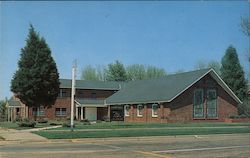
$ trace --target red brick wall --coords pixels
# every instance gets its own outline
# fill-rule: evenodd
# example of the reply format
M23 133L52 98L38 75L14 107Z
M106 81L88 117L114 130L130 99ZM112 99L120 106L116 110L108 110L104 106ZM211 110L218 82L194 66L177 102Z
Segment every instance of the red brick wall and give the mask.
M71 101L70 97L66 97L68 98L57 98L56 102L55 103L55 104L50 107L45 107L45 115L43 116L37 116L38 120L40 118L57 119L67 119L65 118L70 117L70 111ZM56 108L66 108L66 111L67 115L65 116L56 116L55 113ZM31 106L29 109L29 118L33 118L34 120L34 117L32 113L33 113L33 109Z
M170 113L170 109L168 108L163 108L163 105L159 105L158 108L158 116L156 117L152 117L152 104L143 104L144 107L142 111L142 115L141 117L137 116L137 105L130 105L129 114L129 116L124 116L125 122L167 122L167 120L163 118Z
M224 121L225 118L227 118L232 115L236 115L237 113L237 103L216 83L216 84L212 86L207 84L206 81L209 80L214 80L208 75L191 87L186 91L175 99L170 103L165 103L165 106L170 108L171 112L169 116L168 115L169 122L187 122L194 121L192 122L205 121ZM204 90L204 104L206 104L206 90L209 88L216 88L217 90L217 96L218 94L217 102L218 118L208 119L209 118L198 119L194 119L193 116L193 96L194 90L197 88L203 88Z
M56 100L55 104L50 107L46 107L45 110L45 116L37 116L37 119L41 118L56 119L65 119L70 117L71 98L72 97L58 97ZM92 93L96 93L96 98L99 99L103 99L108 97L114 93L116 92L112 90L77 90L76 93L76 98L78 97L90 99L92 95ZM66 108L66 111L67 115L65 116L56 116L55 113L55 109L57 108ZM102 118L102 115L107 115L107 107L105 111L102 108L98 110ZM29 109L29 118L34 119L33 113L33 109L31 106ZM67 93L71 93L70 89L66 89ZM83 95L79 94L78 91L81 91ZM74 109L74 116L75 114L75 107Z
M130 113L130 116L125 117L125 121L128 122L192 122L207 121L205 122L212 121L224 121L226 117L227 118L232 115L236 115L237 113L237 102L232 99L209 75L207 75L201 80L195 84L179 96L176 98L170 103L163 103L158 110L158 117L154 118L152 118L151 104L144 105L143 113L143 117L137 117L137 111L136 106L138 105L131 105L129 113ZM218 94L217 102L218 118L214 119L206 119L208 118L200 119L194 119L193 116L193 97L194 90L197 88L203 88L204 90L204 97L205 103L203 104L206 104L206 90L209 88L216 88L217 90L217 96ZM212 81L212 84L208 83L208 81Z

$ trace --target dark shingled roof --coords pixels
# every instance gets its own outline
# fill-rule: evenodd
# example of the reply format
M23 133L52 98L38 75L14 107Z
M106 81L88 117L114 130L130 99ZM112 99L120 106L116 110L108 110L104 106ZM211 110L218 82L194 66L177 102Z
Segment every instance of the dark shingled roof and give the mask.
M169 75L165 77L158 78L146 80L134 81L129 83L116 93L106 99L106 105L125 104L131 104L146 103L169 102L171 101L180 94L197 81L207 74L211 72L216 79L223 88L235 99L239 102L241 102L229 88L225 84L216 74L213 69L204 69L177 74Z
M80 80L76 80L76 88L79 89L93 89L110 90L119 90L120 88L124 83L116 82L100 81L94 81ZM60 79L60 88L71 88L71 79Z

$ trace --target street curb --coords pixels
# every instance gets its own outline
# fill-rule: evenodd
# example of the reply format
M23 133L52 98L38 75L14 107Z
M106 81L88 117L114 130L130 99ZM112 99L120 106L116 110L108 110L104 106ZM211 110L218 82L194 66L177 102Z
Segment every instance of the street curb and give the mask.
M210 136L230 136L249 135L250 138L250 133L243 133L241 134L219 134L201 135L186 135L168 136L156 136L138 137L117 137L99 138L85 138L67 139L53 139L29 141L25 140L8 140L0 141L0 146L11 144L28 144L51 143L65 143L63 142L71 143L69 142L76 143L91 143L106 142L125 141L132 141L130 140L143 141L153 139L153 138L156 139L179 139L189 138L198 139L206 138Z

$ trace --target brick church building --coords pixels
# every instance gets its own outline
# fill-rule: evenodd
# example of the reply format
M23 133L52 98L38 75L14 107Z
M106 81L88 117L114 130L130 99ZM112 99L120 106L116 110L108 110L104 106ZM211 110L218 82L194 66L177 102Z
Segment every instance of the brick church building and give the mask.
M110 119L112 121L139 122L160 122L164 123L173 122L185 122L208 121L223 121L230 116L237 114L237 105L242 102L239 99L218 75L213 69L205 69L170 75L164 77L144 80L125 82L88 81L82 80L76 80L76 87L74 111L75 119L80 120L87 119L91 121ZM71 90L71 79L60 79L60 91L55 103L55 104L50 107L29 107L23 106L15 107L15 105L9 106L14 109L11 113L15 116L16 108L25 108L23 116L33 119L34 117L41 118L47 118L52 120L65 119L70 118Z

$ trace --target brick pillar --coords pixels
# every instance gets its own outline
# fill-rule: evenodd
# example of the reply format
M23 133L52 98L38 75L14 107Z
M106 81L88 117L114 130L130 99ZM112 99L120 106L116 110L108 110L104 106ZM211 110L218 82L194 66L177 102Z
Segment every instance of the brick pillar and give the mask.
M165 118L164 113L164 107L162 103L160 105L160 111L159 115L160 117L161 123L163 123Z
M148 118L147 113L147 104L144 105L144 110L143 117L145 117L145 122L149 121L148 120L147 116Z
M134 105L131 105L131 110L130 121L133 122L134 120Z

